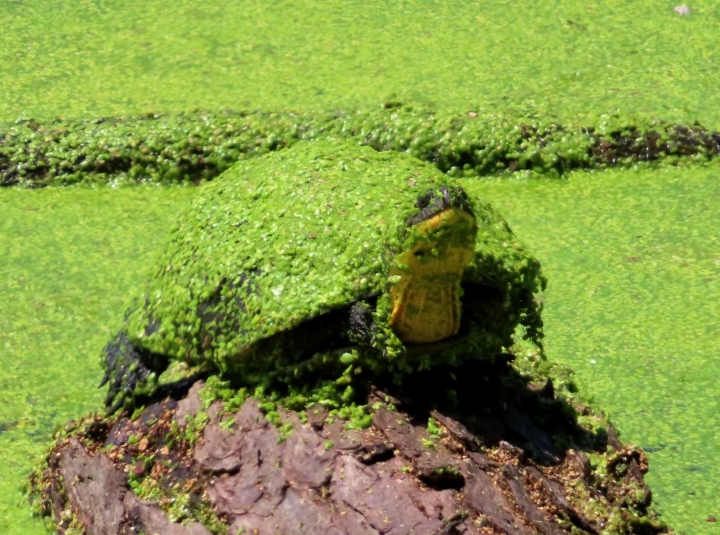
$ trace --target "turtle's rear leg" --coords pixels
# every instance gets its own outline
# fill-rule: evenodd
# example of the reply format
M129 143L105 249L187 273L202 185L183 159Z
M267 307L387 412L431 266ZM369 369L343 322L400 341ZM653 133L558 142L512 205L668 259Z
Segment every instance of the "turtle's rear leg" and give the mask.
M136 396L141 395L147 395L153 392L157 386L157 380L160 374L168 367L169 361L166 357L138 349L129 340L125 331L120 331L116 337L103 348L105 373L99 387L108 384L108 391L105 401L107 413L112 414L122 407L131 407Z

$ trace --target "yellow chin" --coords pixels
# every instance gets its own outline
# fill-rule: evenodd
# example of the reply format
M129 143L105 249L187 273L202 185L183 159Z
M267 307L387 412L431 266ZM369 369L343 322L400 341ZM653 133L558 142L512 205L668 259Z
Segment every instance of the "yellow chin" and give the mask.
M395 281L390 289L392 308L389 324L404 343L432 343L457 334L461 323L460 286L463 272L474 256L475 237L477 230L473 216L458 208L450 208L413 227L416 239L412 247L397 256L390 271L391 280Z
M401 297L394 304L390 324L393 329L405 343L428 343L435 342L454 335L459 331L460 325L459 284L449 284L429 290L422 284L407 284L403 290Z

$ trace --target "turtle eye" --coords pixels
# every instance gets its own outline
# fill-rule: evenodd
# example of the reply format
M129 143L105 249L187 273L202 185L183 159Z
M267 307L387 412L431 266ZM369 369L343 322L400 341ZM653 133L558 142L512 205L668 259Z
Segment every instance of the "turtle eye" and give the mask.
M416 205L418 209L422 210L428 207L430 203L432 196L432 190L430 190L423 195L418 196L417 200Z

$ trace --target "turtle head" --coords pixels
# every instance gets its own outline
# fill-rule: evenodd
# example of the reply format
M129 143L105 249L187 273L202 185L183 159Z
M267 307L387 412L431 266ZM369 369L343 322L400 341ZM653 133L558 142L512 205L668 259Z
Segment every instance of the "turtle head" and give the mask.
M473 257L477 230L477 226L467 195L460 187L441 186L420 196L417 201L418 213L407 219L407 236L402 250L395 256L390 269L390 282L391 314L389 325L404 343L432 343L454 335L459 331L461 318L460 285L463 273Z

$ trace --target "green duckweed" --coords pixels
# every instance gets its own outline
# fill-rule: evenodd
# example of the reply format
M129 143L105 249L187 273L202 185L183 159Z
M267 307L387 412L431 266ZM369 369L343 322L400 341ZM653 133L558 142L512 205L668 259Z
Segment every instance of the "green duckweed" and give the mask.
M572 169L632 165L639 161L658 161L669 165L706 161L720 154L720 133L705 130L701 125L683 126L613 114L605 114L568 123L525 109L492 110L480 113L459 109L440 111L426 105L388 101L374 108L327 112L201 112L83 120L22 121L0 129L0 184L36 187L44 185L154 183L197 183L213 179L237 162L294 145L301 140L352 139L381 151L405 152L430 163L451 176L472 177L526 172L554 178Z

